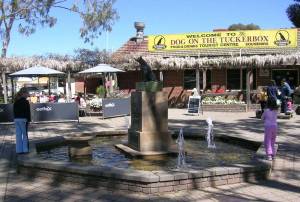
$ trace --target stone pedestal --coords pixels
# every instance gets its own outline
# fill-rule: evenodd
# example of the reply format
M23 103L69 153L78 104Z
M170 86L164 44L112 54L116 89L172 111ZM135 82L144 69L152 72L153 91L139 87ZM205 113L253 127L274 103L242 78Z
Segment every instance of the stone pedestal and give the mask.
M92 140L94 138L92 137L68 137L70 138L66 138L66 139L68 146L68 151L69 157L73 158L85 156L91 156L92 154L92 150L91 146L90 146L88 141Z
M131 127L128 131L128 146L133 149L146 155L166 153L168 152L171 140L171 136L168 132L168 99L166 94L161 91L156 92L138 91L131 94Z

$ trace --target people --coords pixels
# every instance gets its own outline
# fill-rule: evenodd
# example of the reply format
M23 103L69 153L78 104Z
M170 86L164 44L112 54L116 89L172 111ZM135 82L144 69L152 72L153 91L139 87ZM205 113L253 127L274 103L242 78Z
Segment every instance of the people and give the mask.
M267 88L267 105L270 106L275 107L279 104L277 102L278 100L279 95L278 93L278 89L276 85L276 82L274 80L270 80L270 82Z
M291 95L291 89L289 85L284 78L283 80L282 78L281 83L281 92L280 96L281 100L281 113L286 113L287 111L287 103L288 99Z
M14 116L14 121L16 129L16 152L17 154L28 153L29 151L28 130L28 124L31 120L30 111L30 105L27 99L29 95L28 90L27 92L26 88L21 88L17 94L16 95L13 106Z
M275 157L276 153L275 148L275 144L277 132L277 112L278 107L276 104L275 106L271 105L267 105L267 107L262 115L262 120L264 120L264 145L266 154L266 158L269 160L273 160Z
M60 94L59 97L58 101L56 102L61 103L65 103L66 102L65 95L64 94Z
M259 100L261 107L261 113L263 113L265 108L266 108L267 102L267 97L268 99L267 92L267 88L265 87L263 87L259 95Z
M46 94L43 90L42 93L41 93L39 102L42 103L48 103L49 101L49 99L47 93Z
M82 96L81 92L80 94L79 92L78 95L75 99L75 102L77 102L79 109L79 116L83 116L85 115L86 103L86 102Z
M293 113L293 106L292 99L290 96L287 101L287 113Z

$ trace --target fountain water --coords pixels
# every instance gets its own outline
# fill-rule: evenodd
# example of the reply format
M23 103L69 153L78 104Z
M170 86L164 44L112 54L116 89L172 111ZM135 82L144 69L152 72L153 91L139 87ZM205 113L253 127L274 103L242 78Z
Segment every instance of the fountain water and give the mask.
M185 157L184 142L183 130L181 127L179 134L178 138L177 138L176 142L178 146L178 153L177 168L182 168L186 167Z
M216 148L214 141L213 126L212 120L209 116L206 121L208 125L207 135L206 138L208 146L208 148L214 148L212 149Z

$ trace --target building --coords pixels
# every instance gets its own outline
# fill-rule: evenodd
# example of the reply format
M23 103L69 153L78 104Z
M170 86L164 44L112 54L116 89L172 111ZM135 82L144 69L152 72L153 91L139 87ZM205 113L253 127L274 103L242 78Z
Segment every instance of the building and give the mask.
M299 42L299 30L295 29L262 30L240 31L214 30L214 32L198 33L191 33L175 35L167 35L161 34L149 36L144 36L144 24L136 22L135 27L137 31L135 36L131 38L119 49L113 55L113 61L117 67L124 69L127 72L118 75L119 88L129 92L135 89L135 83L143 80L141 72L138 69L138 64L133 59L138 56L143 56L148 62L158 78L163 81L164 89L168 94L170 106L187 101L191 89L196 88L200 91L207 91L211 93L226 92L239 92L244 96L243 100L256 102L252 98L259 86L266 86L271 79L274 79L279 86L281 78L285 78L293 88L299 85L299 67L300 61Z

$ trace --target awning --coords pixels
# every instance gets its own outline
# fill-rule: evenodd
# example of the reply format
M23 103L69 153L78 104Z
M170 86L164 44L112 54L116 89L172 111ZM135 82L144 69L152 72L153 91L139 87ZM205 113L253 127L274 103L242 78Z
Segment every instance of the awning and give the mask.
M18 71L9 75L9 76L14 77L33 77L46 76L63 75L64 73L59 71L42 66L35 66L22 70Z
M79 74L97 73L110 73L123 72L125 72L121 70L113 67L107 64L100 64L96 66L89 69L87 69L83 71L79 72Z

